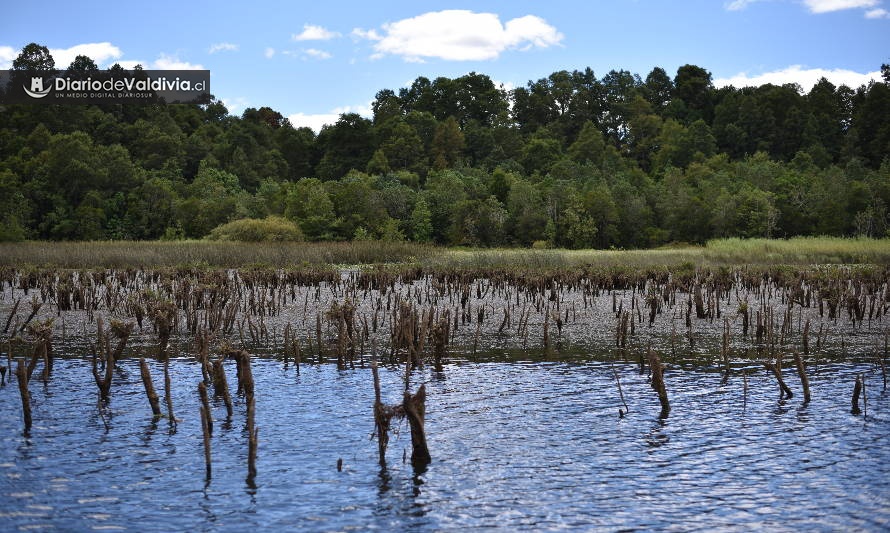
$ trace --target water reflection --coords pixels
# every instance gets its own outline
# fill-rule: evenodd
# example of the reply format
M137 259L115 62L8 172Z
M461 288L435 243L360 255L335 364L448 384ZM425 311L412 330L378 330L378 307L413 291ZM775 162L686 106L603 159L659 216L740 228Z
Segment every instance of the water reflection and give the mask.
M409 433L392 434L389 466L379 466L376 443L366 437L372 429L373 389L368 369L341 371L330 365L306 366L299 382L276 361L258 358L253 362L257 389L257 426L264 428L258 451L258 472L253 484L245 479L247 450L243 399L236 398L235 414L227 420L224 405L214 401L213 478L206 477L194 380L199 370L190 359L172 362L173 399L182 419L174 433L152 419L137 372L113 382L113 408L83 400L83 384L92 385L88 361L58 360L49 388L35 387L35 423L32 438L22 439L20 416L0 416L0 518L9 530L46 524L62 531L110 525L96 516L126 517L130 530L156 529L159 520L175 530L309 529L330 530L581 529L774 529L778 523L790 529L879 529L890 521L890 457L885 444L890 438L890 394L869 394L867 423L849 414L849 375L873 370L870 366L822 366L817 394L806 407L796 398L776 403L774 378L762 372L750 375L746 394L741 378L720 386L720 373L671 368L667 385L673 409L670 420L658 420L659 401L635 363L559 361L556 355L550 362L446 364L441 374L428 367L410 372L411 389L424 382L427 389L426 427L433 464L416 470L408 459ZM398 401L404 388L403 366L380 368L381 387L388 402ZM20 413L18 398L11 388L0 390L0 412ZM34 517L13 514L26 506L50 506L54 511ZM616 373L630 414L618 420L619 400ZM333 466L341 456L348 465L340 473ZM97 412L107 416L111 428L105 431ZM775 501L795 501L794 506L776 506ZM799 386L789 374L789 387Z
M667 421L663 419L659 419L656 424L656 425L651 428L647 435L646 440L647 445L651 448L659 448L669 443L671 438L663 431L667 425Z

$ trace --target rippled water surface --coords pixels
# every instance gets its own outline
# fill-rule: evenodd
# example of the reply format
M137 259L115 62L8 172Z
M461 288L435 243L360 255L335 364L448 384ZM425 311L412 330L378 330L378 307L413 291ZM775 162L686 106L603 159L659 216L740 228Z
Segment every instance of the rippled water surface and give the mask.
M798 378L787 368L785 376L796 395L781 402L775 380L756 365L747 371L747 392L739 369L723 387L718 372L668 366L666 381L672 407L669 419L659 421L657 397L634 364L585 361L463 362L447 365L441 374L429 368L411 373L411 390L426 382L428 439L433 462L421 473L402 460L412 444L405 422L390 442L387 468L379 467L372 420L373 386L369 368L340 371L333 365L303 365L300 374L272 358L254 358L259 446L255 487L247 483L247 442L244 399L236 396L234 417L226 422L223 402L214 400L213 473L206 481L197 390L201 368L191 360L177 359L170 362L174 406L179 423L173 429L165 418L153 423L135 359L120 360L103 423L87 359L58 359L49 382L31 381L34 427L25 438L17 385L0 388L0 520L3 529L171 531L264 530L380 530L529 529L825 530L886 530L890 525L890 407L879 373L870 364L823 364L811 371L812 402L804 406ZM384 402L399 403L404 385L403 369L389 366L381 371ZM849 402L856 373L866 375L867 415L851 415ZM630 411L620 419L616 370ZM152 362L155 385L163 398L163 367ZM234 389L234 366L228 366L230 385Z

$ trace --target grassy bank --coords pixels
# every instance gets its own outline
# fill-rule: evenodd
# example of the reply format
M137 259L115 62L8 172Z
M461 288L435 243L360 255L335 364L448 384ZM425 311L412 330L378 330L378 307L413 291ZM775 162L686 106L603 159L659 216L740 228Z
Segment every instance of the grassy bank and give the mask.
M328 265L364 265L386 263L410 264L433 269L439 268L509 269L513 268L536 269L568 268L583 266L608 267L640 267L689 265L702 266L738 265L890 264L890 239L795 238L786 240L750 239L728 239L709 241L706 246L691 246L629 251L595 250L465 249L439 248L411 243L370 241L330 243L246 243L195 241L151 242L115 241L105 242L33 242L0 244L0 265L19 267L28 266L71 268L103 268L186 266L233 267L260 266L295 268Z

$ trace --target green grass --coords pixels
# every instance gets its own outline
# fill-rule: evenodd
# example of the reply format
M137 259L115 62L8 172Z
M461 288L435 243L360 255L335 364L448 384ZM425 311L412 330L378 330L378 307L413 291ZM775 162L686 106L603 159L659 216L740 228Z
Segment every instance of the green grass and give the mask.
M767 265L816 265L851 264L890 265L890 240L829 238L822 237L781 240L753 239L728 239L709 241L706 246L686 246L645 250L614 251L608 250L459 249L440 248L403 242L362 241L343 243L259 243L198 241L148 242L117 241L103 242L46 242L0 243L0 265L17 267L32 266L66 268L110 268L188 266L227 267L261 266L291 268L345 265L395 264L424 267L429 270L446 269L507 270L547 270L586 267L649 268L653 267Z

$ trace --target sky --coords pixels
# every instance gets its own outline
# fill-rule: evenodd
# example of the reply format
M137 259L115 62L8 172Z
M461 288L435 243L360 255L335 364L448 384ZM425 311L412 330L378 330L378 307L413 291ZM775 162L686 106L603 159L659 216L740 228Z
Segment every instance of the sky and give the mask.
M288 117L295 126L308 126L318 131L322 124L335 122L341 112L355 112L370 117L370 105L379 90L405 87L418 77L457 77L470 72L485 74L508 89L545 77L555 71L591 68L600 79L612 69L625 69L644 78L656 66L673 76L681 65L692 64L709 70L716 86L796 82L807 92L820 77L855 88L879 77L880 65L890 62L890 0L736 0L432 1L255 1L244 3L194 1L112 2L58 2L49 0L4 6L0 20L0 69L8 69L24 45L33 42L49 47L58 68L65 68L78 53L91 57L102 69L117 63L129 68L138 63L149 69L208 69L211 73L211 92L225 103L231 114L239 115L248 107L270 107Z

